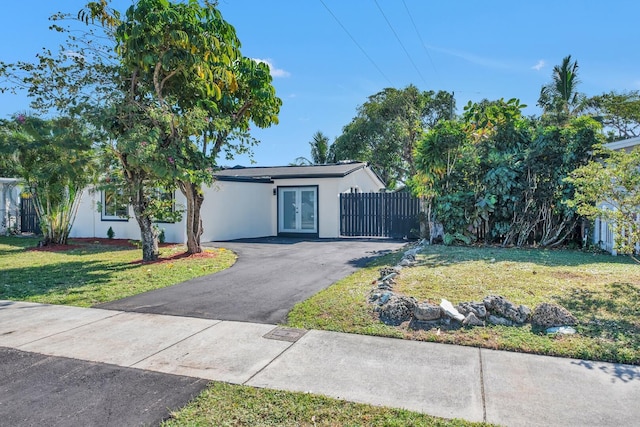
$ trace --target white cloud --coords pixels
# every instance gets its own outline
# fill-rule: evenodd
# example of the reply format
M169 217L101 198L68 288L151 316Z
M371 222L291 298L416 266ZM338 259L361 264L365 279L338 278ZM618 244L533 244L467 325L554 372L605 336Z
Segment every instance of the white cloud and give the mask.
M490 58L477 55L473 53L457 50L439 47L428 45L427 48L434 51L443 53L450 56L453 56L474 64L490 68L494 68L501 69L511 68L511 65L508 63Z
M544 60L539 60L535 65L530 68L537 71L540 71L544 66L545 68L546 63Z
M63 52L63 53L69 57L71 57L85 59L85 57L81 54L77 52L71 50L67 50Z
M291 74L288 72L282 69L276 68L273 64L271 59L264 59L254 58L254 62L255 61L259 63L264 63L269 67L272 77L276 78L280 77L285 78L290 76Z

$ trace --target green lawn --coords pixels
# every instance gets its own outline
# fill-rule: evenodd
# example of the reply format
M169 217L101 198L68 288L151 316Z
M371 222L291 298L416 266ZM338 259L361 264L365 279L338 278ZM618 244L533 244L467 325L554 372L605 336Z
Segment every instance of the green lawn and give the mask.
M229 267L236 261L235 253L222 249L210 249L207 257L179 257L186 249L177 245L161 248L161 257L171 259L156 263L140 263L141 249L83 242L75 242L74 249L56 252L33 250L39 240L34 238L14 237L0 237L0 299L16 300L87 307L100 303L111 301L151 290L173 285L196 277L216 272Z
M405 426L426 427L483 426L487 424L469 422L458 420L447 420L404 410L373 406L348 402L311 394L288 392L219 383L211 383L209 387L192 402L184 408L172 414L172 418L164 423L163 427L176 426L305 426L313 427L328 426Z
M71 241L75 248L63 251L48 251L32 250L37 246L38 238L0 237L0 299L5 299L80 306L86 307L178 283L199 276L212 273L231 266L237 258L233 252L222 249L212 249L208 257L178 257L184 251L184 247L172 246L161 248L161 258L176 258L156 263L140 264L141 249L108 245L82 241ZM343 426L465 426L482 425L458 420L447 420L407 411L352 403L309 394L278 391L219 383L212 383L205 391L186 407L174 413L165 426L238 426Z
M493 326L470 329L415 331L404 325L397 327L386 326L377 319L367 299L381 266L395 264L402 255L393 254L377 260L373 264L330 287L295 307L289 315L289 326L404 338L586 359L640 364L640 267L627 258L576 251L465 247L434 245L425 248L418 258L420 266L403 269L397 280L395 292L415 297L419 301L427 300L439 304L442 297L456 304L465 301L480 301L489 294L501 295L517 304L525 304L532 309L538 304L545 301L557 303L570 310L579 319L578 334L571 336L551 336L533 333L528 325L523 327L505 327Z

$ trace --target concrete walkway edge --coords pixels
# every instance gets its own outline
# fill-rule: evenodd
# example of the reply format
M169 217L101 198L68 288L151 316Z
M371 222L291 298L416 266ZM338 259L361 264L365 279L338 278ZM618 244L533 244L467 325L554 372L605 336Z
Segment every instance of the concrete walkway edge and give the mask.
M351 401L413 410L437 416L487 422L510 426L535 425L581 426L634 425L640 417L640 367L534 355L441 344L311 330L297 333L273 325L27 303L0 300L0 346L44 355L57 356L203 379L260 387L321 394Z

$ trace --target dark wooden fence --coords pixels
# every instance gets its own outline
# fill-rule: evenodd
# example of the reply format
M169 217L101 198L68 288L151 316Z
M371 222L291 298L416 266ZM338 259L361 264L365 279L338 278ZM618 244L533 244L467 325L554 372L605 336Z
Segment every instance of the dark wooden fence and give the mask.
M20 224L21 232L28 233L41 234L41 231L35 207L33 201L33 199L29 198L21 197L21 208L20 213L21 219Z
M340 195L340 232L342 236L352 237L356 236L369 237L417 238L419 234L419 219L420 205L419 200L408 193L397 192L399 193L344 193Z

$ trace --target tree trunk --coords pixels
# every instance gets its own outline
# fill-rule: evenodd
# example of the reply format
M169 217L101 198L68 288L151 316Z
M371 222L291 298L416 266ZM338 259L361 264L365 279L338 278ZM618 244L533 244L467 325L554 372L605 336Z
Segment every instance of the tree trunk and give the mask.
M144 262L154 261L158 259L159 253L157 233L150 218L146 215L140 216L136 215L136 218L140 227L143 257Z
M203 232L201 213L202 204L204 200L204 196L199 185L193 183L181 181L179 184L181 190L185 196L187 204L186 214L187 216L187 253L189 254L202 253L202 248L200 238Z
M152 220L146 209L147 205L143 190L140 185L133 198L132 199L132 205L135 217L138 223L140 229L143 257L143 261L148 262L157 260L159 256L158 239L158 231L154 228Z

